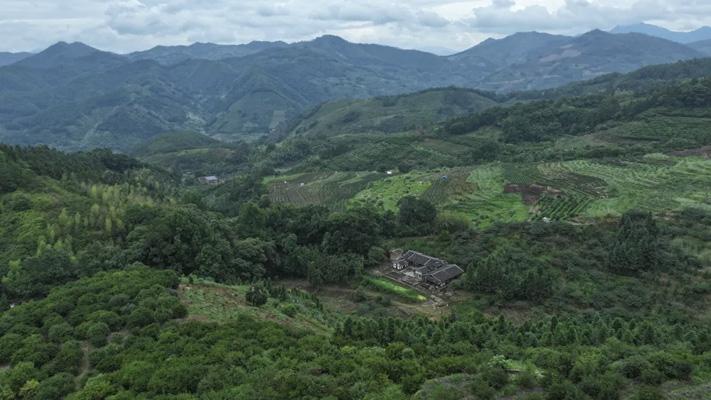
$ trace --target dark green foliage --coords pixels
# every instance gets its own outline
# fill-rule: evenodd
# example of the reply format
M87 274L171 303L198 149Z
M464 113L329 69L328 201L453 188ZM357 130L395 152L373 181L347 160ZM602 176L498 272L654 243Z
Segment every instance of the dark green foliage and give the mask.
M636 211L630 211L622 216L615 241L610 249L609 264L610 268L621 273L633 273L655 269L659 263L659 250L658 229L651 213Z
M326 223L326 233L323 239L323 247L325 251L333 253L352 253L366 256L371 247L378 244L381 236L382 226L379 224L381 219L374 209L362 207L342 213L337 213L331 216Z
M23 298L28 298L44 296L48 293L50 288L67 282L77 277L78 275L76 266L65 252L53 249L49 249L37 256L28 258L11 266L7 276L4 282L6 288L12 296Z
M75 389L74 377L70 373L62 372L64 373L59 373L43 381L40 385L34 397L38 399L57 400L64 399L66 395L72 393Z
M69 155L45 146L31 147L14 147L0 144L0 160L6 159L0 170L0 174L6 173L7 184L14 182L18 186L30 179L30 175L23 171L21 166L25 166L35 174L59 179L65 176L73 175L80 178L101 180L106 183L115 183L121 174L129 170L138 168L142 165L134 159L124 155L116 154L108 150L97 150ZM5 162L13 161L19 164L5 163Z
M504 134L504 140L509 143L538 142L549 140L564 135L577 135L594 132L599 126L605 123L609 124L638 118L646 111L661 107L685 109L693 109L707 107L711 102L711 79L704 78L667 85L647 93L634 96L623 96L613 92L577 97L566 97L556 100L544 100L527 103L517 103L508 108L499 107L489 109L479 113L451 120L443 124L442 131L448 134L459 135L475 131L490 126L500 128Z
M555 284L555 276L538 260L526 255L518 249L510 247L504 247L497 250L484 259L470 266L467 275L467 283L472 290L497 295L505 299L524 299L534 301L541 301L547 298L554 292Z
M398 205L399 211L398 216L399 228L403 230L405 235L420 235L427 234L432 232L437 215L437 210L432 204L425 200L422 200L412 196L406 196L399 200Z
M652 387L641 387L637 392L632 398L634 400L663 400L666 398L659 389Z
M258 286L252 286L246 294L245 297L247 302L251 305L257 307L264 305L268 301L268 296L265 292L265 290Z
M258 278L264 275L266 258L264 253L269 250L267 245L256 239L238 241L234 232L223 221L195 208L186 207L165 211L144 226L140 226L129 234L127 239L130 243L130 255L150 266L173 269L182 274L190 274L195 273L212 276L222 281L231 282L252 277Z
M177 299L168 293L168 288L176 286L176 276L170 272L155 271L144 267L133 267L121 272L104 273L66 285L52 291L47 298L21 305L0 315L0 354L2 363L12 363L12 368L7 372L0 374L0 386L6 385L15 393L20 393L27 382L34 378L40 382L35 391L37 398L59 399L76 390L74 376L79 374L86 351L79 341L87 338L94 346L104 345L111 329L106 323L91 321L97 318L106 319L105 315L112 313L117 316L113 329L142 328L155 319L162 321L182 316ZM150 320L129 324L130 318L122 318L133 314L129 308L116 308L110 304L120 305L115 300L117 296L126 296L133 304L153 316ZM72 303L72 308L63 313L65 322L57 324L62 318L56 311L64 301ZM92 359L97 361L96 367L106 370L108 365L92 354ZM23 337L11 332L22 326L26 332ZM42 324L50 327L47 334L40 334ZM69 325L69 329L63 328L61 336L55 327ZM108 354L115 354L117 349L113 348ZM60 342L59 347L52 342Z
M336 128L339 133L366 133L375 132L389 134L414 130L423 130L436 123L452 117L485 109L497 104L493 94L473 90L450 87L428 90L404 95L347 101L339 101L323 104L314 111L303 116L290 131L299 136L331 135ZM348 150L347 147L333 147L326 153L321 153L322 158L331 158Z

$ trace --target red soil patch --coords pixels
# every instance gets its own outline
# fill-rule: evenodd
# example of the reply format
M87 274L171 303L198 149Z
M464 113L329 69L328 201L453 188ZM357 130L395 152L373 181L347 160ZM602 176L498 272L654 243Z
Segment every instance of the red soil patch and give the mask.
M545 194L556 196L561 195L561 191L550 187L536 184L523 185L515 184L507 184L504 188L504 193L520 193L523 202L527 205L532 205L538 202L539 199Z

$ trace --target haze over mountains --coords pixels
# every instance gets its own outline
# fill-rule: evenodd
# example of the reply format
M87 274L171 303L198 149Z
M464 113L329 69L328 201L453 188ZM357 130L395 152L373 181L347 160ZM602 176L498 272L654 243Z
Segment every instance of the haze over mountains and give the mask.
M22 53L0 52L0 67L7 65L13 64L19 61L32 55L31 53L21 52Z
M168 131L190 130L229 140L282 132L290 120L312 107L329 100L362 98L411 92L435 87L454 86L503 92L551 88L613 72L627 72L643 66L704 57L703 53L686 45L639 33L613 34L596 30L577 37L558 36L533 32L516 34L500 40L490 39L466 51L450 56L439 56L424 52L371 44L355 44L334 36L324 36L312 41L289 44L281 42L255 42L244 45L195 44L190 46L158 47L142 52L124 55L100 51L80 43L59 43L37 54L0 68L0 140L11 143L30 144L44 143L63 148L109 147L121 150L132 148L150 138Z
M661 38L680 43L687 44L700 41L711 40L711 27L705 26L692 31L684 32L670 30L665 28L650 24L642 23L630 25L620 26L616 27L609 32L614 33L640 33Z

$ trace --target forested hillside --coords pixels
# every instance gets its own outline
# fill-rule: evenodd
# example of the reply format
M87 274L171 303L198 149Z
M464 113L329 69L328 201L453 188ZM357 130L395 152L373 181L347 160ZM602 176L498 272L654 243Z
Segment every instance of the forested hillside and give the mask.
M126 158L98 152L68 156L50 150L2 148L5 183L2 198L5 307L22 302L0 316L0 357L9 368L0 373L4 395L34 398L127 398L185 395L261 398L296 398L331 395L337 398L404 398L417 391L416 398L438 398L505 393L534 396L542 387L546 393L606 399L636 387L642 397L661 390L643 387L668 382L702 382L706 375L704 354L711 345L704 333L709 321L696 311L707 308L708 283L697 279L700 265L688 250L673 241L675 230L683 229L690 238L707 230L710 216L689 211L671 220L654 221L650 215L628 214L618 228L611 224L580 228L536 223L477 231L441 220L433 225L416 203L401 203L398 213L382 215L366 206L335 214L321 208L297 209L271 205L259 194L264 190L236 182L215 190L207 204L186 204L195 196L180 193L169 178ZM450 320L373 320L367 316L333 317L335 310L305 303L272 283L254 285L246 301L275 303L288 319L299 320L301 313L321 313L327 329L291 328L245 316L229 322L179 321L190 316L172 289L179 285L178 275L203 276L227 283L254 282L264 278L303 277L314 287L352 281L384 256L385 241L405 241L414 232L434 234L431 243L409 243L471 266L461 289L478 294L480 303L463 303ZM513 300L530 302L559 315L528 324L472 313L472 305L503 304ZM629 246L628 235L649 235L643 241L654 248L630 248L621 254L617 246ZM191 277L182 291L198 290ZM589 291L583 298L577 287L585 281ZM653 231L637 228L649 223L659 226ZM237 352L220 351L227 342ZM253 358L270 348L268 358ZM665 283L654 277L662 272L667 275ZM579 306L593 310L580 314Z
M550 36L534 33L518 34L499 40L489 40L459 54L447 57L380 45L351 43L335 36L323 36L311 41L288 44L258 42L237 46L198 44L186 47L159 47L143 52L122 55L101 51L80 43L58 43L37 54L21 56L0 69L0 138L3 142L24 145L45 144L64 149L110 148L126 152L162 134L178 131L198 132L226 141L281 137L299 116L326 101L363 99L378 96L389 96L452 85L501 92L549 88L614 72L627 72L646 65L699 58L705 54L684 45L640 34L617 35L594 31L578 37Z
M302 116L291 130L295 135L320 135L376 132L381 133L395 133L415 130L430 129L434 124L460 115L474 113L498 104L495 94L457 88L443 88L397 96L382 97L362 100L333 102L324 104Z

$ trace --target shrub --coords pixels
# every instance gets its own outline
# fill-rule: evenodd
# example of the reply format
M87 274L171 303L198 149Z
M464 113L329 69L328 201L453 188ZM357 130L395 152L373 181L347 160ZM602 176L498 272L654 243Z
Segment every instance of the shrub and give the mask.
M55 375L41 382L34 398L46 400L59 400L65 398L65 396L72 392L75 388L74 377L68 373L64 372Z
M283 313L288 316L293 318L298 312L298 308L296 305L292 304L283 304L280 308Z
M252 286L246 294L245 298L248 304L257 307L261 306L267 303L268 298L264 290L258 287Z

